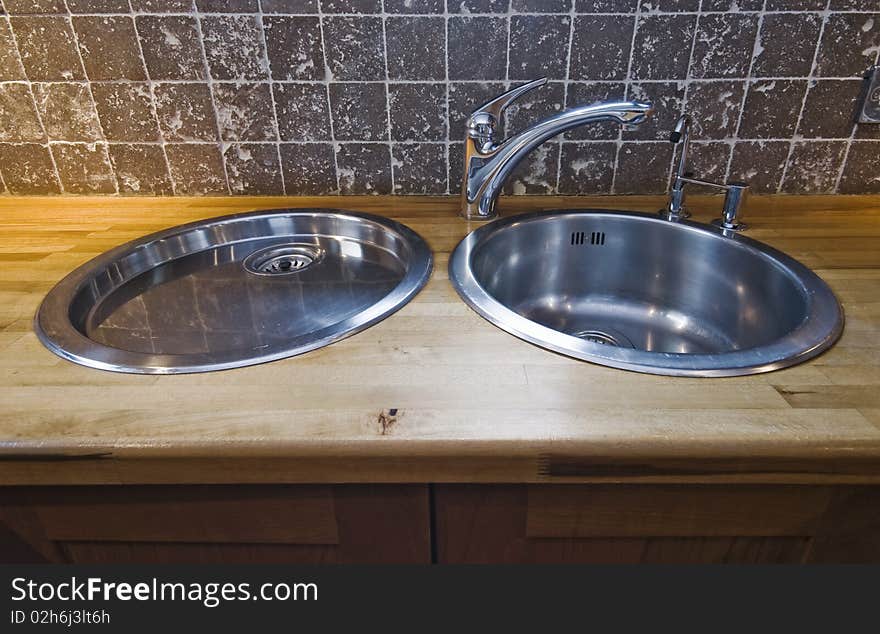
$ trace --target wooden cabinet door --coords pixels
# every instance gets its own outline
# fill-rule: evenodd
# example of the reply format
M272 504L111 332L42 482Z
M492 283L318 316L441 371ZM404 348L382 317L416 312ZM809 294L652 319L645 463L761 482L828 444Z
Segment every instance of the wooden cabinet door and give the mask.
M0 556L10 561L29 561L35 558L53 562L90 563L228 562L259 563L430 563L430 516L427 485L188 485L184 486L19 487L0 489Z
M435 488L437 558L442 563L792 563L815 561L880 561L880 487L830 487L782 485L443 485Z

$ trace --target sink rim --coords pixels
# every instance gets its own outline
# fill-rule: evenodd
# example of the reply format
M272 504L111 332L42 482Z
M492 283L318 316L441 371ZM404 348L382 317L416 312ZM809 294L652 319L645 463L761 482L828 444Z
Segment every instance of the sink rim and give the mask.
M404 306L425 286L433 270L433 254L425 239L404 224L388 218L369 213L339 209L307 208L278 208L223 215L190 222L145 235L111 249L77 267L60 280L45 296L35 314L33 324L35 333L43 345L59 357L90 368L134 374L179 374L196 373L250 366L291 357L320 348L362 331L384 319ZM346 219L371 223L397 235L411 250L406 272L395 288L377 302L353 316L305 335L292 338L283 346L274 348L268 353L246 358L234 353L150 354L110 347L91 339L74 326L69 317L70 304L97 271L101 271L141 246L209 226L246 220L290 215L320 217L334 216ZM234 242L225 242L186 252L188 256ZM170 258L153 264L139 275L175 259Z
M844 321L843 308L829 286L819 276L797 260L774 248L743 235L689 220L681 220L675 223L681 230L708 233L769 258L784 269L803 288L807 302L807 318L797 328L769 344L742 350L711 354L693 354L656 352L603 345L555 330L524 317L496 299L483 288L470 269L471 257L483 241L498 231L538 219L555 216L572 216L586 214L637 218L642 221L669 224L669 220L643 211L592 209L556 209L525 213L501 218L477 228L460 241L451 254L448 267L449 278L458 294L467 305L490 323L532 344L574 358L619 369L670 376L697 377L731 377L768 372L792 366L819 355L835 343L843 331Z

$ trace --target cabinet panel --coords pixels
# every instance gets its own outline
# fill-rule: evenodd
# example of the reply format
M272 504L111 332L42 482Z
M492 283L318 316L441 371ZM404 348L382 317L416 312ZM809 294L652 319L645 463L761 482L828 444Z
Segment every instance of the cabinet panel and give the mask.
M111 562L168 562L253 561L394 563L430 562L430 516L427 485L225 485L221 486L19 487L0 489L0 526L47 561L88 563Z
M876 544L880 543L880 494L877 488L756 485L438 485L435 490L437 551L440 563L798 563L806 561L880 561Z

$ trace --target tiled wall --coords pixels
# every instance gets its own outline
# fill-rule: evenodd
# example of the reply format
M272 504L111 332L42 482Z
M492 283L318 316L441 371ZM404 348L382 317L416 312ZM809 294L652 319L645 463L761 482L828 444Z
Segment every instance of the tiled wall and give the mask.
M4 0L0 25L0 190L9 193L204 194L455 193L459 190L464 117L473 107L512 84L547 74L551 81L509 112L508 127L512 132L553 111L601 99L635 97L655 100L659 114L649 123L629 132L608 124L576 130L534 152L508 185L513 193L652 193L666 190L673 156L667 130L683 107L696 116L693 168L706 179L742 179L764 192L880 192L880 127L851 123L863 73L880 55L880 0L262 0Z

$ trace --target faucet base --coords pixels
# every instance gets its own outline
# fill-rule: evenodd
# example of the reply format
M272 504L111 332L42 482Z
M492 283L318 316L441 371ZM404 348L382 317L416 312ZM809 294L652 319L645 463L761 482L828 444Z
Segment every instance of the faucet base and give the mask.
M671 212L668 208L664 208L658 211L658 215L667 220L672 221L676 221L688 218L692 215L689 212L682 208L679 212Z
M747 223L735 222L730 224L723 221L723 219L718 218L711 221L711 224L716 227L720 228L726 231L740 232L745 231L748 227Z

